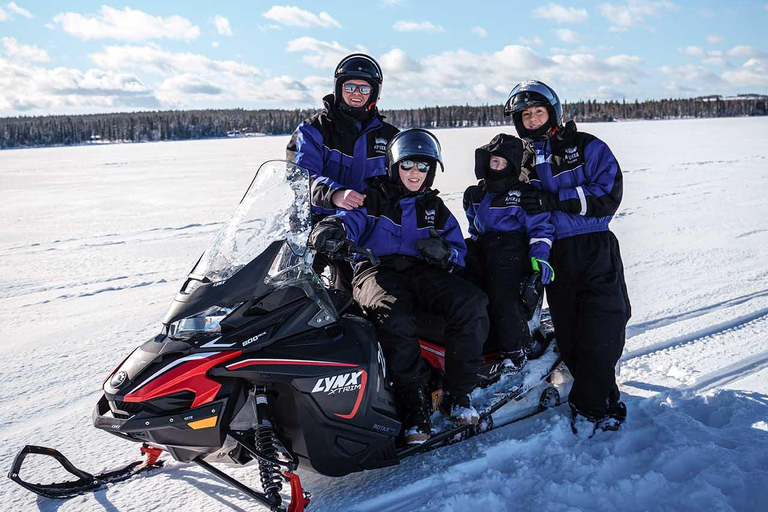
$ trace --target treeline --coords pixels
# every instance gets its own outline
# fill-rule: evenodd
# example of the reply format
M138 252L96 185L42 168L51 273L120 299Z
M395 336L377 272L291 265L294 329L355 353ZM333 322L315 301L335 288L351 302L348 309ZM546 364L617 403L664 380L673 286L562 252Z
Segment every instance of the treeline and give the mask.
M160 111L108 114L0 118L0 149L26 147L108 142L132 142L199 139L207 138L290 134L301 121L314 113L315 109L291 110L255 110L230 109L226 110ZM612 101L607 102L585 101L564 104L565 116L580 122L609 121L631 119L653 119L758 116L768 115L768 96L742 95L730 98L715 96L691 99L653 100L640 102ZM402 128L416 127L433 128L510 125L511 119L503 117L503 109L500 105L468 106L431 107L382 111L390 123Z

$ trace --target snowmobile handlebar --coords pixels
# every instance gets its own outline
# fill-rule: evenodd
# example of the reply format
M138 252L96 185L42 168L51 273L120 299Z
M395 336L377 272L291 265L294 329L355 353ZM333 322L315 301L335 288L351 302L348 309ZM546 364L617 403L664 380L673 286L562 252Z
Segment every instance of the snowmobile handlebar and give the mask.
M371 249L355 245L348 239L343 240L329 240L325 242L325 253L332 259L336 259L354 262L354 255L360 255L371 262L372 265L377 266L380 264L380 260L376 254Z

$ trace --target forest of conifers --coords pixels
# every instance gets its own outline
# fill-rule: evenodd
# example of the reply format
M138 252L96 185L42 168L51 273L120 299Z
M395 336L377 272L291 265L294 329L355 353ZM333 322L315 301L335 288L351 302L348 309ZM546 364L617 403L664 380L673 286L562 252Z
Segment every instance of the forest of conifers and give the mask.
M313 114L316 110L256 110L228 109L223 110L155 111L82 115L34 116L0 118L0 149L41 146L68 145L99 142L135 142L213 138L217 137L290 134L302 120ZM742 95L725 99L718 96L690 99L650 100L641 102L611 101L607 102L585 101L564 104L565 117L580 122L608 121L636 119L665 119L752 116L768 115L768 96ZM402 129L412 127L435 128L489 126L511 124L511 119L504 117L501 105L465 106L432 107L382 111L389 122Z

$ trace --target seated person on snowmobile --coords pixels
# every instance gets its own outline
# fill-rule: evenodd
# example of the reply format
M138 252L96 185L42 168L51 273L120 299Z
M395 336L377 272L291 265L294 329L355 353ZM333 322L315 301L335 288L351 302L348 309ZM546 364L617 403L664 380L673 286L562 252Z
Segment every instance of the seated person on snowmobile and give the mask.
M337 66L334 73L334 93L323 97L324 109L301 123L296 129L287 147L287 160L308 169L312 178L311 195L313 222L319 221L323 216L334 214L337 208L348 210L361 206L364 199L365 178L386 174L385 154L387 142L400 130L385 121L378 111L377 104L381 94L383 79L382 71L378 63L368 55L356 53L344 57ZM349 291L353 269L347 261L330 261L323 255L318 255L314 261L314 270L320 274L326 266L330 269L332 287Z
M475 151L475 175L481 181L465 190L463 203L469 226L470 238L466 240L468 251L465 275L487 293L489 301L488 311L491 324L489 343L500 352L503 373L521 371L527 360L526 350L536 352L528 325L528 313L520 292L533 271L541 272L541 282L546 285L555 278L548 260L554 234L549 213L527 214L520 204L521 193L533 187L524 181L534 164L533 147L527 142L507 134L500 134Z
M363 259L356 264L353 281L353 296L374 324L383 350L403 423L404 440L408 444L421 444L431 436L431 397L427 387L430 372L422 357L416 331L415 311L422 309L445 318L446 369L441 409L457 423L477 423L479 416L470 401L469 394L476 384L478 369L482 361L482 345L488 334L487 298L480 289L451 272L454 268L463 267L466 248L458 222L431 187L438 167L443 167L439 142L429 131L411 128L396 135L387 148L388 175L369 178L363 207L324 218L312 231L309 242L319 251L331 250L345 240L372 250L382 260L378 267Z
M533 188L522 193L521 204L530 214L551 213L556 236L551 253L551 262L558 279L547 287L547 299L562 358L574 378L569 397L574 432L592 434L596 430L617 430L626 417L626 406L621 400L614 369L621 356L625 341L625 329L631 313L618 241L608 226L622 199L623 183L620 166L608 146L593 135L579 131L573 121L564 122L562 106L554 90L536 79L522 82L513 88L505 105L505 116L511 116L519 136L532 142L537 161L531 177Z

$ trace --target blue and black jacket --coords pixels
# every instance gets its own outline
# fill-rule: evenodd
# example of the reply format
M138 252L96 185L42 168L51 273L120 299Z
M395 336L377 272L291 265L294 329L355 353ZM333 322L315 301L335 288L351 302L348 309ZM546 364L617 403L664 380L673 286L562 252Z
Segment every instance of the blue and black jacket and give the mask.
M558 194L561 210L552 212L552 222L555 226L556 240L582 234L607 231L613 215L617 210L622 198L623 186L621 169L616 159L607 145L595 136L582 132L578 132L574 121L569 121L564 128L551 139L533 142L536 154L535 171L531 176L531 184L537 188Z
M304 121L295 131L287 148L287 160L308 169L311 177L311 198L313 215L331 215L337 210L330 199L337 190L352 189L360 193L365 189L365 179L386 173L385 153L388 142L399 130L390 124L385 122L377 109L368 123L360 123L334 106L334 95L330 94L323 99L325 107L322 111Z
M434 230L451 245L450 263L461 267L465 265L466 246L459 224L438 195L438 190L429 190L417 193L409 193L399 184L394 183L383 177L374 177L367 181L369 188L365 190L366 198L363 206L357 209L340 211L335 215L344 223L347 233L347 237L357 245L370 249L383 260L388 256L401 255L425 260L416 247L416 240L430 238L430 228Z
M529 184L518 182L512 184L507 190L497 193L489 192L484 180L477 185L471 186L465 191L463 203L465 211L469 224L469 233L472 239L482 236L513 232L528 235L530 247L528 256L548 261L550 251L555 235L555 229L550 220L551 215L547 213L535 214L527 214L520 205L521 192L528 188L533 188Z

